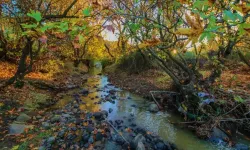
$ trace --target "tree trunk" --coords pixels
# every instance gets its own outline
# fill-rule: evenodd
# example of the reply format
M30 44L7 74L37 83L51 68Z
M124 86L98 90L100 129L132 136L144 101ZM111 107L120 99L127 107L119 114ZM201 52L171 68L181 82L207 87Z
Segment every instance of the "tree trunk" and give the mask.
M75 61L74 59L74 67L78 68L79 65L81 61L80 59L76 59Z
M250 67L250 61L246 59L244 55L243 55L241 51L237 50L239 51L237 51L240 58L244 63Z
M24 76L29 72L27 71L31 71L33 62L32 63L32 59L31 57L31 61L28 67L26 63L26 62L29 55L30 53L32 56L32 49L33 41L30 40L32 39L27 38L27 42L25 46L22 50L22 54L19 62L17 70L14 76L7 81L6 85L8 85L12 84L16 81L19 80L23 80Z

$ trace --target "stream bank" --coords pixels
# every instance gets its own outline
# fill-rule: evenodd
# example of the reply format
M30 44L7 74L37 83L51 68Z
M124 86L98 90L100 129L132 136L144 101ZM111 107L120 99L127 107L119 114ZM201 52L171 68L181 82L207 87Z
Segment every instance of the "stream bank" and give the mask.
M148 110L152 102L130 92L122 90L109 82L107 76L101 74L101 67L98 65L90 70L90 74L84 84L73 90L65 91L60 97L59 101L44 111L40 110L38 114L28 117L24 115L22 117L28 119L25 125L31 125L30 119L32 121L33 127L20 135L21 137L25 137L23 141L19 141L20 145L16 145L17 149L23 150L28 149L33 149L38 147L42 150L47 149L110 149L135 149L152 149L156 150L181 149L185 150L202 149L208 150L219 149L223 150L230 149L248 149L247 142L243 140L238 142L246 145L239 145L233 148L229 147L223 140L216 138L211 142L198 139L193 133L186 129L172 124L171 122L179 122L184 120L179 116L170 112L159 112L153 113Z

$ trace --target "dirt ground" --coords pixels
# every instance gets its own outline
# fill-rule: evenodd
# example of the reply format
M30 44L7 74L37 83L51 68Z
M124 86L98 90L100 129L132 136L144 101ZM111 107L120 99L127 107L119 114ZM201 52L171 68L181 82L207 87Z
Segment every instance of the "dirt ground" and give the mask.
M174 90L173 87L172 82L170 78L167 74L160 70L155 69L151 69L146 71L145 71L138 74L129 74L124 71L116 70L110 71L112 72L108 71L106 73L109 77L110 82L117 86L129 91L133 93L140 94L145 96L149 96L149 92L151 91L164 90ZM250 68L246 66L242 66L233 70L228 69L224 71L220 79L217 79L214 85L216 87L222 88L226 90L233 90L242 92L248 94L250 94ZM205 78L207 76L209 71L205 70L206 71L201 71L203 72Z

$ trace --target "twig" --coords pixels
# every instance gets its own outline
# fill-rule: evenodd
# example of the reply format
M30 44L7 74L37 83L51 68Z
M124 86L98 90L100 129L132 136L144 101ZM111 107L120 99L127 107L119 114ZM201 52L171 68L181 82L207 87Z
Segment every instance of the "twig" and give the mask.
M130 145L130 144L126 139L123 135L122 137L122 133L121 135L119 132L109 121L105 120L117 133L121 136L126 143Z
M172 94L179 95L179 93L170 91L150 91L150 93L153 99L157 105L159 109L160 109L164 108L158 103L153 94L154 93L165 93Z
M245 115L246 115L250 114L250 111L244 114Z
M236 108L242 104L242 103L239 104L234 107L234 108L227 112L221 115L222 116L226 115L230 113L236 109Z
M226 121L224 122L229 121L239 121L250 120L250 118L245 118L237 119L229 118L226 118L218 120L221 121Z
M191 121L189 122L170 122L173 124L187 124L200 123L205 123L205 121Z
M161 107L160 105L155 98L152 92L150 90L150 93L153 99L157 105L160 110L162 109L162 105Z

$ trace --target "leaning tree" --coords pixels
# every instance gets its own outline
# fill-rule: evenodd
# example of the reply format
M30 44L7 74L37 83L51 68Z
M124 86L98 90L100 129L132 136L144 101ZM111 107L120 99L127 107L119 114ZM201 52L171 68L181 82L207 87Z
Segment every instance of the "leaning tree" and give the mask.
M133 43L137 45L138 49L143 49L148 52L157 60L159 65L172 79L175 85L185 100L179 108L186 112L198 113L201 101L197 95L200 90L209 90L210 85L214 82L216 78L220 77L223 67L222 58L226 58L231 52L237 43L241 41L241 37L246 36L249 32L250 25L249 22L249 12L250 10L249 3L244 1L221 1L199 0L194 1L188 0L173 1L169 0L131 1L124 1L116 0L116 14L122 17L123 25L127 27L126 33L129 38L133 40ZM214 69L212 69L209 77L205 78L201 75L198 64L202 53L206 53L211 50L215 51L218 55L213 58ZM195 61L189 62L185 56L186 50L193 50Z

